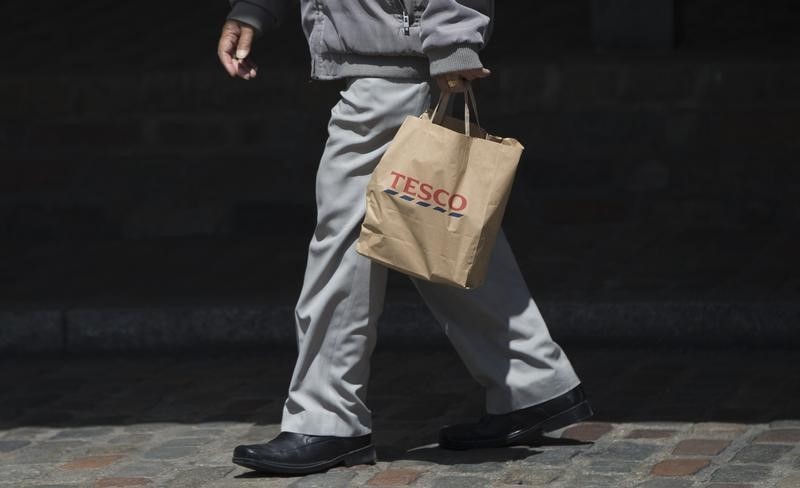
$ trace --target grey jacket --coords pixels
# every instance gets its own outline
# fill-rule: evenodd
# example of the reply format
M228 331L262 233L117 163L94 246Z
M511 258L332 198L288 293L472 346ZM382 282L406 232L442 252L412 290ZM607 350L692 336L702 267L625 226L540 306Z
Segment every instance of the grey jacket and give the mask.
M478 53L486 44L490 35L495 0L300 0L302 24L309 46L311 57L311 77L315 79L334 79L353 76L424 78L458 70L483 67ZM292 0L230 0L233 8L227 18L250 24L261 34L279 24Z

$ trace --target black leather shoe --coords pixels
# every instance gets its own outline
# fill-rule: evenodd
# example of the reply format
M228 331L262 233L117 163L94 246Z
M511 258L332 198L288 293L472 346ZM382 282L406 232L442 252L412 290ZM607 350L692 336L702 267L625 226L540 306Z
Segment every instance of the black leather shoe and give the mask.
M516 445L537 445L543 433L556 430L590 417L593 413L581 386L579 385L566 393L550 400L533 406L503 414L485 414L477 424L461 424L444 427L440 432L439 446L443 448L460 450L478 448L501 447Z
M263 444L240 445L235 447L232 461L236 464L261 472L289 474L308 474L326 470L343 463L347 466L362 464L374 464L376 460L376 453L369 434L355 437L316 436L287 432L282 432L275 439Z

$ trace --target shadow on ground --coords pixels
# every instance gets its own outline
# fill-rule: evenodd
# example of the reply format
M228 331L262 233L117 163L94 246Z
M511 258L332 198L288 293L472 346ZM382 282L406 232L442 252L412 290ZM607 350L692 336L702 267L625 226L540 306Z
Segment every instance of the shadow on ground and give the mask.
M4 358L0 375L0 428L5 430L22 426L64 427L102 425L122 425L161 422L193 423L216 422L249 422L259 426L279 424L282 403L294 360L294 351L274 350L257 353L126 355ZM757 423L800 418L800 363L793 351L747 350L666 350L566 348L597 413L593 420L612 422L724 422ZM399 447L406 449L435 442L438 425L476 418L482 411L482 392L451 350L378 350L374 356L368 403L373 410L375 436L386 434L407 434Z

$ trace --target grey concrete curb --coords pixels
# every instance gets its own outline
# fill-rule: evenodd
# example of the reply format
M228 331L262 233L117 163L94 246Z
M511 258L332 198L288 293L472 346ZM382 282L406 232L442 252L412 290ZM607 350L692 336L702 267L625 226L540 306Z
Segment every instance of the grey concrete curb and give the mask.
M263 305L251 306L196 306L16 311L0 311L0 352L7 353L152 351L295 346L291 305ZM795 347L800 346L800 303L790 302L597 302L541 301L539 305L553 335L560 343L612 346ZM387 303L379 325L379 347L444 346L447 340L435 320L420 302Z

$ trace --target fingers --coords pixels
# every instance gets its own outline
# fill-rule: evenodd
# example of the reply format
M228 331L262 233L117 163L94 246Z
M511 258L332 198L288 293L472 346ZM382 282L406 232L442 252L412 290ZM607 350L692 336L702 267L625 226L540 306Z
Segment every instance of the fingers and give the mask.
M436 78L437 84L442 92L451 93L460 93L466 91L466 82L488 77L491 73L491 71L485 68L476 68L478 69L473 69L458 71L437 76Z
M236 58L242 60L248 57L250 53L254 36L254 30L251 26L241 25L241 31L236 48Z
M454 73L454 74L445 75L443 84L439 84L443 91L450 93L460 93L465 91L466 87L465 83L466 79L461 77Z
M223 26L218 45L218 56L223 66L231 77L235 77L238 70L234 58L234 53L239 39L240 31L238 23L231 21L227 21Z
M474 80L488 77L491 73L491 71L485 68L480 68L478 69L466 70L459 73L461 77L462 77L470 81Z
M231 77L239 77L248 80L254 78L257 74L258 67L253 61L248 58L251 50L254 37L254 29L247 25L234 21L227 21L223 27L218 46L218 56L223 66Z
M252 61L248 59L236 59L235 57L234 62L236 66L236 75L246 80L249 80L255 78L257 74L258 66Z
M453 93L453 88L448 85L448 81L445 76L436 76L435 79L437 83L439 90L443 93Z

